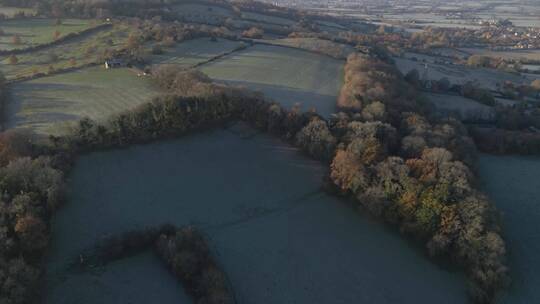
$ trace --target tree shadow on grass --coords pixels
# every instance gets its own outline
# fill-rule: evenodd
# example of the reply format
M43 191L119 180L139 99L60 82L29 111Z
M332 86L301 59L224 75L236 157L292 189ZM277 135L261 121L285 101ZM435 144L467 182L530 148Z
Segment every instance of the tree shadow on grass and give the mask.
M336 106L337 96L322 94L313 92L306 90L284 86L264 84L246 81L235 81L223 80L220 82L236 86L246 87L251 90L262 92L268 97L279 102L282 105L287 108L293 108L298 102L303 110L307 110L314 107L320 115L328 118L332 114L337 111Z

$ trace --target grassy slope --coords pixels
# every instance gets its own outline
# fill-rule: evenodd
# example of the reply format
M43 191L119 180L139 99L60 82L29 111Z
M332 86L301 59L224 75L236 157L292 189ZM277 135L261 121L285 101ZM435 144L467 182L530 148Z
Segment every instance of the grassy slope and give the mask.
M204 66L201 70L215 79L249 87L256 90L260 90L272 98L289 107L298 102L302 103L304 108L315 107L320 114L327 115L334 112L337 94L342 84L343 66L342 61L332 59L328 57L298 50L273 46L266 46L258 45L243 51L239 52L227 57Z
M54 32L59 31L62 37L63 36L68 34L82 31L96 25L98 21L71 19L62 20L62 25L54 25L54 19L36 19L21 19L1 21L0 23L0 27L4 32L4 34L0 36L0 49L5 50L25 48L54 41ZM12 40L14 35L18 35L21 39L21 44L14 44Z
M60 45L27 54L17 55L18 63L14 65L10 64L7 56L0 58L0 67L8 79L12 79L29 76L37 72L46 73L51 65L56 69L68 68L72 66L71 58L74 58L76 66L82 65L96 61L106 49L117 49L123 46L129 34L130 28L121 24L117 24L111 29L104 30L87 37L83 37L75 39ZM52 61L52 54L56 55L57 59ZM110 39L112 44L108 43Z
M494 109L491 107L480 103L474 100L459 96L442 94L426 93L425 95L435 106L438 111L443 114L447 114L455 112L459 114L462 119L478 119L489 120L494 118L495 114Z
M151 100L157 93L149 79L137 77L130 69L122 69L106 70L101 67L96 67L20 83L13 86L13 97L7 112L7 127L27 127L35 129L38 133L56 133L61 132L61 128L66 122L77 120L85 116L95 119L101 119Z
M4 14L6 16L11 17L15 15L16 13L23 12L26 14L35 14L36 12L34 9L30 8L24 8L12 7L8 7L0 6L0 14Z
M239 124L231 128L203 132L175 140L86 155L79 158L71 174L67 202L56 215L52 228L54 237L49 256L47 276L48 288L46 303L126 303L133 298L125 281L131 281L121 270L130 266L128 261L119 270L118 280L109 280L110 275L100 276L65 271L82 250L90 247L106 235L115 235L135 228L165 223L195 225L208 235L219 262L227 273L239 303L271 304L346 303L409 304L428 303L447 304L466 303L464 281L458 274L446 272L426 259L395 232L348 207L337 198L320 193L320 182L326 171L320 163L303 157L297 150L268 135L256 135L257 131ZM121 294L123 290L129 296L111 301L101 300L98 295ZM158 296L159 301L142 299L131 303L172 303ZM149 270L139 268L141 277L153 275ZM155 277L156 282L168 286L167 278ZM133 278L134 284L141 278Z
M183 42L177 45L173 48L166 49L164 54L160 55L152 55L151 60L153 64L176 64L187 67L206 61L213 57L233 50L237 47L241 45L241 42L227 40L225 39L219 39L215 42L211 42L209 38L201 38Z
M284 46L293 47L315 52L323 52L327 51L329 54L333 54L341 58L346 59L351 53L356 52L354 48L348 45L336 43L331 41L315 38L285 38L281 39L264 39L260 40L261 42Z
M517 83L529 83L533 80L529 78L523 78L518 75L492 69L480 68L474 68L463 66L453 65L431 64L430 62L429 67L428 77L433 80L438 80L444 77L448 78L452 84L463 84L468 81L476 81L481 87L494 90L497 83L501 84L507 80ZM408 59L399 58L395 58L397 68L404 74L413 69L417 69L422 74L424 70L424 63L419 61L416 62Z

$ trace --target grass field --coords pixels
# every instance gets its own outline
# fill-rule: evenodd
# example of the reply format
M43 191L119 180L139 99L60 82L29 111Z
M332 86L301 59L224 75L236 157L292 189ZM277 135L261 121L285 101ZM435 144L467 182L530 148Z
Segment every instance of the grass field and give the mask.
M343 77L343 62L338 60L304 51L275 46L257 45L248 49L203 66L201 70L214 79L237 85L245 86L251 89L261 91L269 97L274 99L287 107L291 107L296 103L300 103L304 110L314 107L321 115L329 115L335 111L336 100L338 92L342 85Z
M474 55L482 55L500 58L515 60L521 60L519 59L540 61L540 50L526 50L504 51L493 51L488 49L480 48L463 48L459 49Z
M302 49L309 51L322 53L324 54L328 54L333 57L342 59L346 59L351 53L355 52L354 48L348 45L337 43L331 41L315 38L285 38L281 39L265 39L260 41L280 46L287 46Z
M267 23L275 24L285 26L290 26L296 23L294 22L296 21L276 16L265 15L257 13L251 12L243 12L242 15L242 19L252 20Z
M519 84L529 84L533 80L532 78L493 69L481 68L475 68L457 65L451 65L428 63L428 78L434 80L439 80L444 77L448 78L452 84L463 84L469 81L475 81L480 87L493 90L497 89L497 84L502 84L506 81L510 81ZM424 69L425 63L402 58L394 58L396 65L401 72L405 74L414 69L417 69L422 76Z
M443 270L427 259L398 234L334 197L326 194L319 188L326 171L321 163L304 157L298 150L268 135L260 134L242 124L227 128L203 132L175 140L86 155L78 159L69 178L69 191L66 203L56 214L52 227L53 238L47 261L47 303L64 304L156 303L155 299L134 299L129 282L135 284L149 277L162 284L161 290L170 288L165 297L179 290L170 284L165 271L161 275L152 269L136 265L132 258L89 272L66 271L66 265L78 260L82 250L92 247L97 240L134 229L167 223L178 225L193 225L207 235L218 262L227 274L239 304L304 304L321 303L344 304L352 303L403 304L431 303L444 304L466 303L466 288L461 275ZM106 295L124 293L126 297L110 300ZM175 303L160 297L158 303ZM117 279L111 278L110 272L118 272ZM155 293L157 288L148 287L148 293ZM102 277L92 272L106 273Z
M55 40L55 36L54 35L57 30L60 34L60 37L71 33L75 33L96 26L98 21L92 20L68 19L64 19L60 25L55 25L55 19L48 19L34 18L32 19L24 19L6 20L0 22L0 29L4 32L0 37L0 49L5 50L16 49L20 49L51 42ZM20 43L14 43L13 38L17 34L20 38Z
M495 117L495 112L493 108L470 99L461 96L453 95L438 94L426 93L425 95L435 106L440 115L457 114L460 119L468 121L492 121Z
M510 287L499 299L498 304L509 303L513 304L540 303L540 294L537 289L540 284L540 240L540 206L538 198L540 194L540 180L537 175L540 170L540 158L534 157L493 156L483 154L479 158L478 166L480 179L484 189L493 201L495 206L502 213L502 223L504 224L505 238L508 248L509 265L512 272L512 283Z
M2 71L8 79L16 79L30 76L37 73L47 73L51 68L56 69L61 69L76 66L80 66L100 60L103 56L104 52L122 48L131 30L130 27L123 24L117 24L112 28L103 30L84 37L79 37L64 43L42 50L25 54L17 55L18 62L14 64L9 63L9 56L0 57Z
M189 67L208 60L218 55L232 51L243 44L242 42L234 41L223 39L219 39L213 42L208 38L200 38L198 39L190 40L177 44L172 48L166 48L164 54L151 56L151 60L152 64L176 64L185 67Z
M150 101L157 93L149 79L137 77L130 69L120 69L106 70L100 67L96 67L19 83L13 86L11 100L8 105L7 118L7 128L19 127L30 128L42 134L53 133L60 133L69 122L77 120L83 117L89 117L97 120L106 118L111 115L134 107L140 104Z
M174 10L182 20L189 22L214 24L216 25L222 23L226 19L235 17L232 11L220 7L202 4L180 4L174 6Z
M8 17L13 17L16 13L23 12L27 15L32 15L36 13L36 10L31 8L24 8L12 7L8 7L0 6L0 14L2 14Z

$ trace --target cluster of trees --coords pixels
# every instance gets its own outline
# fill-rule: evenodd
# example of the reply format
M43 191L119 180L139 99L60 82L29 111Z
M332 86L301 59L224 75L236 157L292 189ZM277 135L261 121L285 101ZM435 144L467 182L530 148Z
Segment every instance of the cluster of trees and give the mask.
M413 110L417 107L414 90L404 81L403 77L397 68L389 62L378 59L371 56L357 53L353 53L348 58L345 67L345 75L344 84L340 92L337 105L340 109L356 111L360 111L369 104L375 101L379 101L386 105L390 115L394 118L398 116L401 112Z
M211 251L200 232L190 227L181 229L172 234L161 234L156 243L156 250L162 259L170 268L173 273L183 284L186 289L198 304L230 304L234 303L234 298L228 287L226 275L219 267L211 255Z
M110 237L99 244L82 260L83 264L77 265L83 267L93 267L97 265L103 265L141 252L152 248L169 269L182 284L184 288L192 297L197 304L234 304L234 297L229 287L226 275L215 260L205 238L202 233L193 227L185 227L177 228L171 225L164 225L157 228L150 228L127 232L118 237Z
M242 36L247 38L254 39L262 39L264 35L264 30L261 29L257 27L253 27L249 29L244 31L242 34Z
M494 57L482 55L471 55L467 60L467 65L475 67L491 68L496 69L502 70L508 72L517 72L521 69L521 65L519 63L515 63L511 64L502 57Z
M479 303L489 302L496 291L506 283L507 271L505 264L505 245L493 210L485 196L475 189L474 176L466 164L474 161L474 146L465 129L458 121L448 121L435 124L429 123L425 117L415 113L405 113L399 131L391 125L380 121L349 120L341 118L339 124L342 136L331 164L331 179L341 192L353 195L361 205L374 214L400 227L401 231L407 233L424 242L430 254L434 256L448 256L463 266L476 284L473 295Z
M465 97L479 102L486 105L491 106L495 106L496 102L495 98L488 89L482 88L473 82L469 81L462 86L460 91L461 95Z
M9 304L26 303L36 296L37 285L41 274L41 259L49 241L49 219L51 214L60 204L64 187L62 172L54 168L52 159L44 156L34 157L35 153L30 136L22 132L9 131L0 134L0 187L2 191L0 202L0 302Z
M425 243L429 253L434 256L447 256L464 267L474 283L472 295L478 303L490 302L497 291L507 283L507 268L505 264L505 244L501 236L495 211L482 193L475 189L474 175L469 168L475 161L475 146L466 129L459 121L452 119L438 121L426 116L429 112L415 98L399 73L393 71L388 63L367 56L355 55L349 58L345 71L345 83L338 104L353 110L349 115L339 115L327 126L336 139L332 143L336 148L330 167L330 179L339 192L354 196L359 203L372 213L399 226L401 231L412 235Z
M514 100L540 99L540 80L536 79L529 84L518 84L508 81L504 82L499 88L500 93L506 98Z

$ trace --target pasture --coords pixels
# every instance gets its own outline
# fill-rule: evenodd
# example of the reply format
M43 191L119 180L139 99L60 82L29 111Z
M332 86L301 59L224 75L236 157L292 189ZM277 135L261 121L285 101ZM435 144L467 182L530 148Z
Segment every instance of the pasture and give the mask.
M250 12L242 12L241 17L242 19L265 23L274 24L284 26L291 26L295 24L295 20L288 19L281 17L266 15L258 13Z
M22 12L26 15L34 15L36 12L36 10L31 8L25 8L0 6L0 14L1 14L8 17L12 17L16 14Z
M112 27L84 37L79 37L64 43L48 48L30 53L16 55L17 63L10 62L9 56L0 57L0 61L3 72L7 79L18 79L28 77L40 73L48 74L51 71L68 68L83 66L90 63L101 62L106 54L118 49L123 48L130 32L133 30L130 27L123 24L117 24Z
M152 276L155 272L136 265L138 261L122 260L123 265L111 265L94 271L107 276L100 276L85 272L68 271L70 263L79 259L79 254L104 237L156 224L194 225L208 236L217 260L229 277L238 304L313 303L400 303L407 304L418 303L419 297L427 303L453 304L466 302L466 288L460 275L448 272L434 265L399 235L338 199L324 193L319 187L326 170L321 163L306 158L296 149L275 138L260 134L242 123L227 128L200 133L175 140L86 155L78 159L70 177L68 200L55 216L52 226L53 238L47 265L47 303L128 303L124 301L96 301L102 294L131 292L126 283ZM154 280L170 287L165 273ZM152 302L141 298L129 303L135 304ZM117 273L117 280L111 280L109 272ZM131 268L140 270L136 278L131 278L134 272Z
M314 108L322 115L327 116L335 112L336 100L343 81L343 61L305 51L275 46L256 45L248 49L234 53L231 55L210 63L201 67L201 71L216 80L235 85L244 86L250 89L260 91L289 108L299 103L304 110Z
M120 69L106 70L101 67L95 67L19 83L15 84L12 88L12 97L7 107L7 128L30 128L41 134L59 134L72 122L87 117L98 120L102 120L113 114L136 107L136 106L150 101L158 92L149 79L137 77L135 73L128 69Z
M426 93L425 95L434 105L439 114L445 116L455 114L459 119L467 121L492 121L495 117L495 112L492 107L482 104L474 100L463 97L462 96L441 94Z
M523 60L540 61L540 50L525 50L503 51L493 51L488 49L482 48L461 48L461 50L470 54L475 55L483 55L492 57L508 59L513 60Z
M217 6L202 4L195 4L188 3L184 4L179 4L174 6L173 9L180 19L187 22L214 24L221 24L226 18L235 18L234 14L231 10Z
M512 283L509 289L496 303L502 304L507 303L540 303L540 295L538 288L540 281L538 274L540 270L540 227L538 223L540 219L540 205L538 199L540 195L540 180L537 175L540 170L540 158L535 157L496 156L483 154L479 158L478 166L481 182L484 189L502 214L502 221L504 225L505 238L509 249L509 265L512 270Z
M309 51L327 54L335 58L344 59L344 60L352 53L356 50L351 46L317 38L284 38L282 39L269 39L259 40L259 41L279 46L286 46L290 47L297 48Z
M0 36L0 50L22 49L51 42L61 37L71 33L76 33L87 29L97 25L97 21L93 20L71 19L65 19L61 20L61 24L55 24L55 19L46 19L36 18L26 19L17 19L0 21L0 28L3 32ZM19 41L13 37L18 36ZM58 36L55 35L58 31Z
M150 61L151 59L152 64L173 64L185 67L190 67L205 62L214 57L234 50L244 44L243 42L227 40L225 39L217 39L217 41L212 41L208 38L200 38L181 42L173 47L164 49L164 54L156 55L152 55Z
M477 83L480 87L492 90L496 89L498 84L502 84L506 81L510 81L519 84L529 84L533 79L532 77L492 69L482 68L475 68L458 65L448 65L444 64L428 63L428 79L435 80L439 80L444 77L448 78L452 84L463 84L469 81ZM416 68L422 76L425 67L425 63L403 58L394 58L397 68L404 74Z

